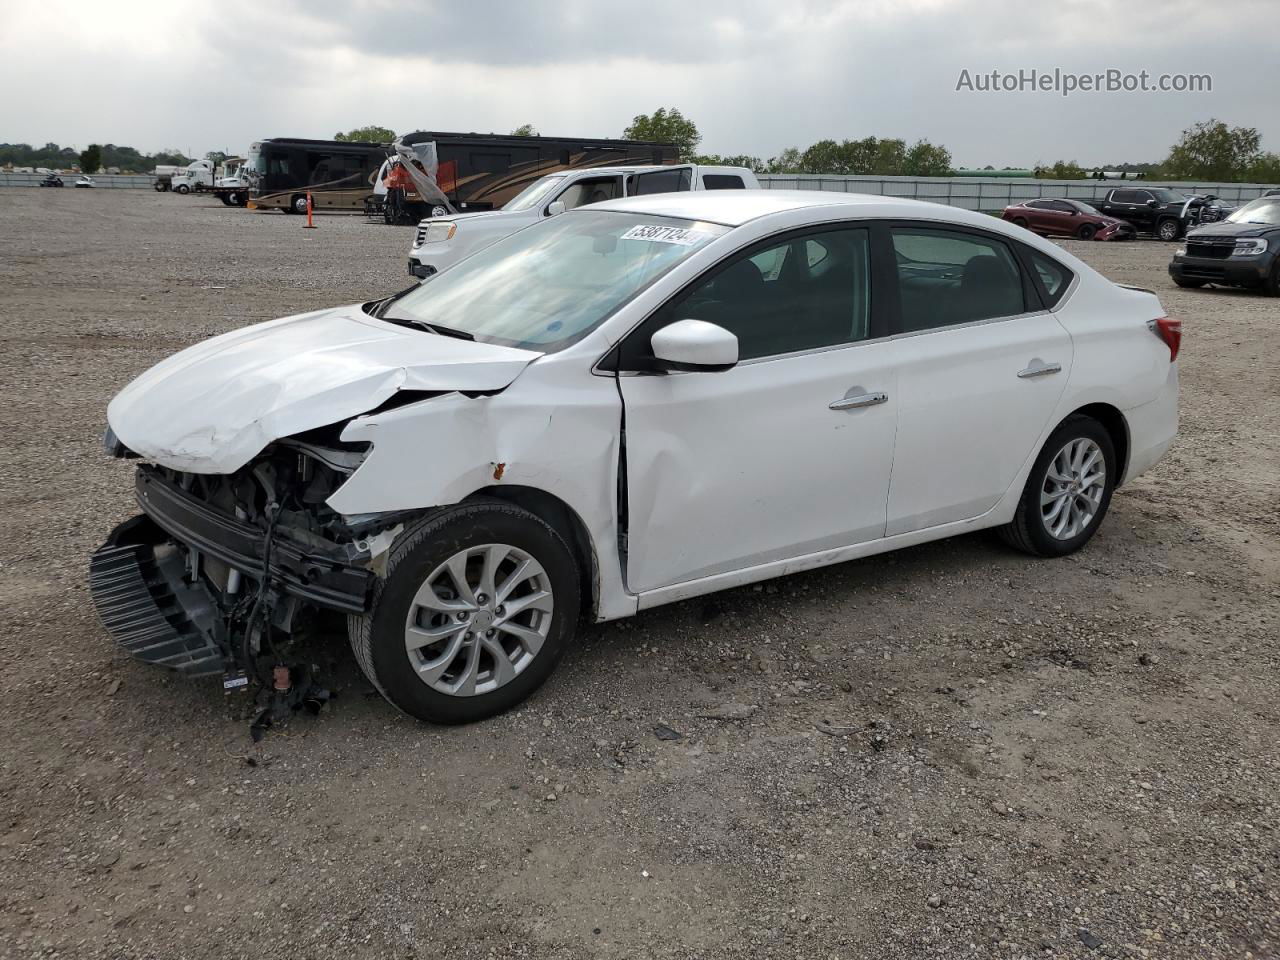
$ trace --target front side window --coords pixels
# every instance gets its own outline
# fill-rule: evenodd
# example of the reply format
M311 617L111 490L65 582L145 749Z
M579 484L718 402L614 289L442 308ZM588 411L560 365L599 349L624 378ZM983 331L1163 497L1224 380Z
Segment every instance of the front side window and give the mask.
M581 179L567 187L556 199L564 203L566 209L570 210L584 205L613 199L621 195L620 178L616 177Z
M868 230L858 228L830 231L787 239L737 259L664 309L662 323L694 318L720 325L738 337L740 361L856 342L869 337L870 309L870 271Z
M527 187L504 205L502 209L510 211L520 211L529 209L536 206L554 190L558 188L564 179L564 175L553 175L539 179Z
M720 225L682 219L605 211L583 211L542 220L477 252L388 303L379 316L391 322L439 326L480 341L548 352L564 348L589 333L626 301L729 228Z
M894 227L891 232L897 269L902 331L913 332L1020 314L1026 311L1023 283L1016 259L1008 246L1000 240L966 232L922 227Z

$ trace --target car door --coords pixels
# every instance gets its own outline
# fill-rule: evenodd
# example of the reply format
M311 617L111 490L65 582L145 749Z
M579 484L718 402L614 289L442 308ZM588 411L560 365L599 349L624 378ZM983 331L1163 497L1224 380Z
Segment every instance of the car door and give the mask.
M1053 314L1041 308L1039 289L1023 269L1010 242L984 232L900 222L889 229L897 274L895 310L898 318L897 436L886 523L888 537L979 516L992 508L1004 495L1039 441L1065 387L1072 358L1072 340Z
M1042 233L1048 232L1050 228L1048 212L1045 201L1037 200L1027 202L1025 206L1028 210L1028 226L1033 232Z
M826 228L762 242L728 260L690 287L631 334L622 344L619 362L625 436L628 588L638 593L883 537L894 440L896 377L891 361L894 343L878 335L885 327L884 306L871 294L869 229ZM739 337L739 363L722 372L654 373L649 338L665 324L691 318L719 324Z
M1047 211L1051 226L1049 233L1055 236L1073 236L1078 228L1077 215L1074 207L1065 201L1059 200L1046 201Z
M1108 214L1127 221L1144 230L1149 230L1153 219L1152 213L1146 202L1152 198L1151 194L1143 190L1114 190L1111 197L1111 209L1107 210Z

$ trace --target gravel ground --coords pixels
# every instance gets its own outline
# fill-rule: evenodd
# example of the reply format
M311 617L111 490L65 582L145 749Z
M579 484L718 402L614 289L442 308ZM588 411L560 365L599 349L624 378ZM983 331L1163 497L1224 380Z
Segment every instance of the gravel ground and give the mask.
M1182 435L1162 464L1115 497L1109 518L1089 548L1067 560L1032 561L978 534L679 604L588 631L549 684L519 711L470 728L431 728L398 715L365 684L340 638L319 646L340 698L252 745L239 700L225 700L216 682L180 682L119 655L96 622L84 584L86 558L112 525L132 513L130 467L99 454L106 401L137 373L180 347L243 324L404 287L408 231L331 215L306 232L299 218L229 209L208 200L138 192L0 190L0 365L7 381L0 433L0 955L17 957L300 958L1234 957L1280 957L1280 721L1279 380L1278 302L1240 293L1175 290L1165 274L1166 244L1069 244L1111 278L1157 289L1171 314L1184 319Z

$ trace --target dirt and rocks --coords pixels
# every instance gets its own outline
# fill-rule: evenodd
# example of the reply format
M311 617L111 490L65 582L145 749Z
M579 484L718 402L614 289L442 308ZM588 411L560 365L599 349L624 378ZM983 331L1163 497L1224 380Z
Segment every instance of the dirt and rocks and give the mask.
M802 958L1280 957L1280 507L1280 302L1242 293L1175 290L1164 273L1170 247L1156 242L1068 245L1113 279L1157 289L1171 314L1184 319L1182 435L1159 467L1116 495L1109 520L1086 551L1063 561L1032 561L981 535L955 539L688 602L588 630L549 684L517 712L467 728L426 727L394 712L365 683L339 638L318 650L340 695L319 717L300 716L254 745L239 701L225 699L216 682L183 683L122 657L97 625L84 584L86 558L112 525L132 513L130 467L100 454L105 405L114 392L153 362L199 339L252 322L405 287L408 231L331 215L307 232L298 218L148 192L0 190L0 364L5 382L0 438L0 956L82 958Z

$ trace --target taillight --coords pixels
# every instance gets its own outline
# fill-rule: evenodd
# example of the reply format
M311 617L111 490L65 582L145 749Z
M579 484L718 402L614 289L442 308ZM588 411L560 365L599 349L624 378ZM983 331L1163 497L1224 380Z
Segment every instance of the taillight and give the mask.
M1150 322L1150 326L1153 332L1165 342L1170 351L1170 362L1175 361L1179 352L1182 335L1182 321L1166 317L1162 317Z

